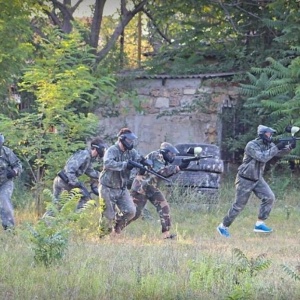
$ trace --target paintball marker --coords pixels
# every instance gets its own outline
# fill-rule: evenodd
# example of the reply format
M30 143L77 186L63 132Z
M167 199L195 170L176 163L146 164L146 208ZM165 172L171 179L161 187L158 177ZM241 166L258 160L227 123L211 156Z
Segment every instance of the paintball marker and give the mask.
M149 168L147 168L141 164L134 161L129 160L128 163L133 166L133 167L138 168L142 170L152 174L170 183L172 183L172 181L161 175L153 170Z
M195 156L193 157L188 158L184 158L183 157L182 162L184 162L199 161L200 159L205 158L213 157L212 155L204 156L200 156L201 152L202 152L202 148L200 147L192 147L188 148L186 153L189 154L191 154Z
M77 182L77 183L75 187L80 189L81 192L83 196L84 197L88 199L91 199L91 197L90 193L87 189L82 182Z
M82 182L79 182L78 180L74 186L74 188L79 188L81 190L82 194L85 198L91 199L90 193L89 192ZM65 183L69 184L69 179L65 173L64 170L62 170L58 173L57 174Z
M291 136L289 137L279 138L278 141L280 142L284 142L287 147L293 143L294 143L294 145L296 140L300 140L300 138L298 138L294 136L300 129L300 127L288 125L285 129L286 132L291 133Z

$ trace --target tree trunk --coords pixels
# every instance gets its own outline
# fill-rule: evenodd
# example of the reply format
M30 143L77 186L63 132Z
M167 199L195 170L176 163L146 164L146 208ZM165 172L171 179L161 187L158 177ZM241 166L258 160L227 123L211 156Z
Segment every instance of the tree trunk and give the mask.
M92 21L90 32L90 43L89 41L90 46L94 48L96 53L97 46L98 48L98 43L99 39L100 31L101 26L103 17L103 12L106 0L96 0L95 4L95 8Z

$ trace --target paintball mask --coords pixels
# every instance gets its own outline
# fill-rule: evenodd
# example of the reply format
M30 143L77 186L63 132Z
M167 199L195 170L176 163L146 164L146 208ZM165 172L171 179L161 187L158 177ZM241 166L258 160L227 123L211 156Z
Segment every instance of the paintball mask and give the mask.
M163 142L160 147L160 151L163 156L164 160L169 163L172 163L174 160L176 155L180 153L179 152L176 147L175 148L172 144L165 142Z
M259 125L257 129L257 132L258 136L262 139L265 144L268 144L272 142L272 136L275 132L276 134L276 130L273 129L273 128L262 125ZM271 133L271 135L269 136L265 134L267 133Z
M137 141L137 137L134 133L130 132L125 132L123 133L118 135L119 139L119 140L122 144L126 150L132 150L135 144L136 139Z
M106 149L107 149L107 145L101 140L97 141L93 141L91 144L91 147L96 149L98 155L101 159L103 157Z

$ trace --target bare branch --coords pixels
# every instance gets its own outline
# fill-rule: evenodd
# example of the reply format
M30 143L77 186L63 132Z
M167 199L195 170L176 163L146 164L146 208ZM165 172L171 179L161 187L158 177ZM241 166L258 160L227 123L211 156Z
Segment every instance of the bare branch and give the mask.
M72 8L71 6L70 10L73 14L74 12L79 6L83 1L84 0L78 0L76 4L75 2L75 4Z
M227 18L231 24L233 28L237 33L239 31L237 30L236 25L231 17L229 12L225 6L223 5L222 1L219 0L219 2L218 0L219 4L224 11Z
M152 23L160 36L166 41L170 44L172 43L170 39L159 29L152 16L146 9L143 9L143 11L146 15L152 22Z
M96 63L98 64L107 54L111 49L112 48L126 26L138 12L142 11L143 7L147 4L148 0L143 0L134 7L132 11L129 11L126 9L123 16L121 16L121 20L117 27L115 29L111 37L108 42L104 47L103 49L98 52L97 53Z

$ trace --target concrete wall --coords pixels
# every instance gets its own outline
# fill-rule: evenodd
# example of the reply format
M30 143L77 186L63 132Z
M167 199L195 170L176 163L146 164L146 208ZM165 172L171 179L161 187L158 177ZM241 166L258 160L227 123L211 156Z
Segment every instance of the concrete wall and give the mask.
M135 111L129 101L124 101L119 105L119 109L126 112L117 117L101 118L99 126L104 136L116 136L121 127L129 127L139 138L138 150L143 154L158 149L161 143L165 141L175 144L180 143L206 143L219 145L221 140L221 130L222 126L219 116L223 106L232 106L238 97L237 91L233 86L227 87L223 84L216 85L213 81L200 78L186 78L160 79L136 79L131 82L131 88L136 90L139 98L142 100L142 112ZM204 107L197 105L197 103L203 105Z

